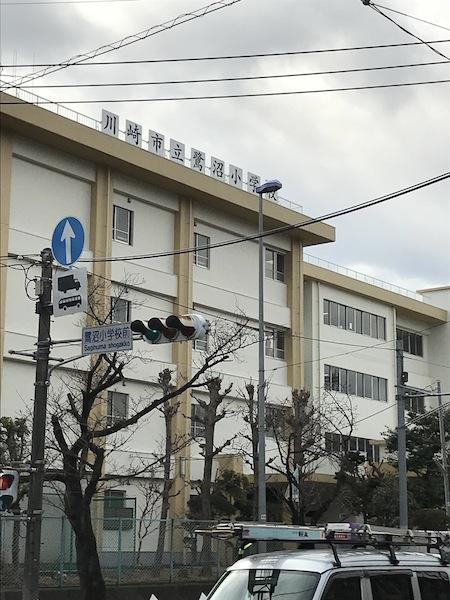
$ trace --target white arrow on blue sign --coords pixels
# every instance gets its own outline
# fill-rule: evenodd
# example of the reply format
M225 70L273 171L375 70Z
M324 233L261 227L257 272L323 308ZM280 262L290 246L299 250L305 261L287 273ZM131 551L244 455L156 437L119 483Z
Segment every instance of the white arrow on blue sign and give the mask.
M52 249L53 255L56 261L63 266L68 266L77 261L83 251L85 235L83 226L77 218L73 217L64 217L57 225L54 230L52 238Z

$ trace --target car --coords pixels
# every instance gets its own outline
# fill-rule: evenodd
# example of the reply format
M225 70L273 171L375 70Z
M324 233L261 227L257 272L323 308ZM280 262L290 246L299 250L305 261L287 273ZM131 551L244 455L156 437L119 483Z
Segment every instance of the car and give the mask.
M229 568L210 593L206 600L450 600L450 567L441 565L440 556L421 552L397 552L398 566L391 565L388 551L370 551L363 549L340 551L341 567L336 567L332 550L317 550L313 549L253 555L239 560Z
M359 536L330 536L328 540L325 533L321 540L308 538L304 528L296 528L301 532L299 544L311 548L250 555L241 559L229 567L208 595L206 600L450 600L450 572L449 561L443 548L449 539L448 532L442 532L435 544L428 535L424 533L430 552L426 552L425 539L415 542L403 535L395 542L392 534L378 534L370 538ZM252 526L248 535L239 534L242 541L251 539L251 530L256 530L257 526ZM292 538L290 534L286 537L288 527L282 529L279 540ZM264 535L254 535L255 539L264 540ZM274 540L275 536L271 533L266 540Z

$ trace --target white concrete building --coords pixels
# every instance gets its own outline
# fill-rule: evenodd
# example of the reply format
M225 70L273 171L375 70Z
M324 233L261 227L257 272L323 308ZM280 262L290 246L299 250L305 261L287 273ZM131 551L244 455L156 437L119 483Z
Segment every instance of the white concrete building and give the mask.
M1 363L1 415L13 416L32 407L34 362L25 356L9 354L9 350L33 350L37 329L31 281L40 272L30 258L48 245L55 224L66 215L76 216L84 225L87 240L82 257L89 272L113 283L104 300L109 307L109 295L121 294L115 309L115 319L124 321L197 311L226 326L245 314L249 327L257 329L257 242L253 240L206 251L140 260L138 256L225 241L257 233L258 196L243 189L243 179L252 175L240 173L241 181L225 180L195 169L193 160L168 158L98 130L99 123L84 121L73 112L67 118L27 103L1 105ZM384 453L378 444L386 427L395 427L397 416L395 402L395 342L399 331L405 344L405 364L411 387L434 389L437 379L444 389L450 389L450 288L423 289L420 296L302 254L305 247L334 241L334 228L320 223L266 237L265 322L271 334L265 346L269 404L278 404L288 398L293 388L307 387L315 399L330 389L338 395L345 389L352 398L356 416L355 446L377 459ZM133 403L156 392L155 381L159 372L168 366L180 380L193 371L204 347L203 343L149 346L139 341L134 348L146 361L136 361L126 372L126 379L105 397L104 414L114 419L130 413ZM157 413L149 415L114 459L114 470L128 463L131 456L148 457L157 451L163 439L163 421ZM202 463L197 442L192 442L174 457L173 476L183 490L172 501L171 516L184 516L191 489L186 483L201 478ZM257 380L257 347L254 343L238 354L240 358L219 366L225 384L234 383L229 399L235 409L243 404L239 393L250 379ZM307 219L299 205L270 199L264 201L265 229L298 223ZM77 315L52 319L53 340L79 339L82 319ZM220 422L217 429L217 445L242 430L246 423L234 414ZM64 392L64 377L74 366L54 370L51 381L53 394ZM230 447L216 462L249 472ZM143 497L137 484L117 486L115 490L136 499L138 516ZM53 356L67 358L80 352L78 343L54 346ZM195 401L188 392L181 397L182 415L196 414ZM181 415L176 422L177 431L186 433L197 426ZM269 454L274 443L267 437ZM113 262L97 260L114 257ZM83 369L82 359L75 368Z

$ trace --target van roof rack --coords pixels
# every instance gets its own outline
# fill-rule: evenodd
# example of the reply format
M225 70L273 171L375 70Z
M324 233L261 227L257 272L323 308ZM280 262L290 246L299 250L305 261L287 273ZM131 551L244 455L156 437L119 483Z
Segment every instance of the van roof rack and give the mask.
M337 551L338 546L364 547L369 546L379 549L388 550L390 562L394 565L400 564L395 552L395 547L426 547L428 554L433 549L438 550L442 565L448 565L450 561L450 531L436 531L416 530L382 527L353 523L329 523L325 526L320 527L308 526L293 526L277 524L229 523L218 524L210 529L196 531L196 533L213 537L220 540L227 540L236 539L242 548L250 543L261 541L266 542L270 541L293 542L299 544L303 547L307 545L326 544L332 549L336 567L341 565Z

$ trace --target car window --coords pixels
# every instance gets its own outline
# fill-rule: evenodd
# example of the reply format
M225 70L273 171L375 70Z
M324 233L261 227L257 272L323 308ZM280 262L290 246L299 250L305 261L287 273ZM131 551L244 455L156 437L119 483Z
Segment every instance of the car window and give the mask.
M439 572L419 572L417 573L422 600L450 600L450 584L448 575L444 572Z
M340 577L333 580L327 590L323 600L361 600L361 589L360 578L356 576L346 578Z
M239 570L228 572L208 598L212 600L312 600L320 576L318 573L272 569L253 569L251 570Z
M396 574L382 573L384 574L371 575L370 578L373 600L413 600L413 595L410 575L402 574Z

